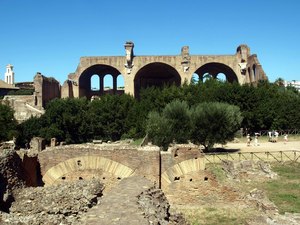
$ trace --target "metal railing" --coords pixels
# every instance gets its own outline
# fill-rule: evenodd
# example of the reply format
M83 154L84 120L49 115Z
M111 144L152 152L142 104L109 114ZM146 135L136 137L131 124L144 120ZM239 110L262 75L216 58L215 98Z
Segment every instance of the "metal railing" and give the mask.
M278 151L256 152L249 152L227 153L213 153L205 154L205 163L220 163L225 160L236 161L242 161L246 160L257 161L280 162L289 162L287 161L296 162L300 161L300 151L295 150L291 150L289 151Z

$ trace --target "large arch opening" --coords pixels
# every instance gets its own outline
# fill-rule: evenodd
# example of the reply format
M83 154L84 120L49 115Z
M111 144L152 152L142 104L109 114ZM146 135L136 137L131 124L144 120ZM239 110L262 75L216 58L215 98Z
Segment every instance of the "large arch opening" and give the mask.
M177 70L169 65L162 63L152 63L145 66L138 71L135 77L134 82L134 91L135 97L139 97L141 89L154 86L157 87L161 87L168 86L174 84L178 86L182 85L181 84L181 78Z
M220 63L208 63L206 64L205 64L196 70L195 73L198 74L199 78L199 80L204 81L209 76L216 79L221 75L223 81L226 77L226 81L232 83L236 81L237 83L238 81L238 80L237 76L233 70L228 66L224 64Z
M86 97L89 99L93 96L100 96L104 94L121 94L125 92L123 91L118 91L118 86L117 79L119 75L123 76L122 75L117 69L111 66L107 65L98 64L90 67L83 71L79 78L79 97ZM110 81L107 81L107 77L109 77L110 75L111 77ZM109 87L109 90L105 89L105 87Z

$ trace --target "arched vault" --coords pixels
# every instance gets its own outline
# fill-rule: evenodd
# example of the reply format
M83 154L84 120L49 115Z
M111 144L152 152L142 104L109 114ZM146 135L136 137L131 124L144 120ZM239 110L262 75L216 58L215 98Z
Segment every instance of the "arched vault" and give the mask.
M174 84L178 86L180 86L181 82L181 78L179 74L176 69L169 65L168 64L156 62L157 63L151 63L145 66L138 71L135 77L134 82L134 88L135 96L138 97L141 89L144 88L155 86L157 87L161 87L170 85Z
M102 64L97 64L90 67L89 67L82 72L79 78L79 97L81 97L85 96L89 98L94 95L100 96L100 95L104 94L104 77L107 75L111 75L113 78L113 85L112 83L113 89L113 93L116 93L117 89L117 77L122 74L115 68L111 66ZM91 77L95 75L99 76L99 82L100 82L98 86L100 87L98 91L93 91L91 85Z
M237 76L233 70L228 66L224 64L220 63L207 63L197 69L195 72L199 77L199 80L203 80L203 79L205 75L209 75L213 77L213 78L217 78L218 74L223 74L226 76L226 80L229 82L238 82L238 80Z

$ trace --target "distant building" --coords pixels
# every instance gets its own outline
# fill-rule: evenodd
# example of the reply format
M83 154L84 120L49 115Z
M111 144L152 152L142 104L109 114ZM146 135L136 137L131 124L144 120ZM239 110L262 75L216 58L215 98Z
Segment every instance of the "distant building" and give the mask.
M14 77L13 66L10 64L9 63L6 67L5 77L4 81L2 80L0 80L0 96L4 96L5 95L10 91L14 90L18 90L19 88L20 87L15 87L14 82Z
M294 81L285 81L285 87L290 86L294 87L296 89L300 92L300 81L292 80Z
M14 78L13 65L9 64L6 66L5 78L5 82L8 84L9 84L13 85L14 83Z

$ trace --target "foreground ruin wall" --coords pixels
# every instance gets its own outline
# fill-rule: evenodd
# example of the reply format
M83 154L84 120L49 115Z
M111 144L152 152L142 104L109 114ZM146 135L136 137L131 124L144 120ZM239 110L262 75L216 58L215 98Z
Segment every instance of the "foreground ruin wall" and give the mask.
M181 176L186 173L204 170L204 158L198 147L194 146L184 146L180 145L172 147L166 152L161 152L157 146L147 146L138 148L127 146L123 147L119 146L99 146L91 144L89 145L73 145L52 147L40 152L38 158L41 168L41 174L45 185L49 185L66 181L97 178L107 182L114 182L110 179L120 180L126 177L137 175L145 177L160 187L172 184L176 178Z
M205 169L205 164L204 155L198 146L192 145L177 145L172 148L169 148L167 152L161 152L161 188L165 189L173 186L173 184L181 179L186 175L190 173L202 171Z
M12 191L18 188L21 188L26 186L25 175L22 168L22 162L18 155L16 151L7 149L3 150L0 147L0 211L4 211L7 212L10 206L13 201Z
M160 161L160 152L158 147L150 147L141 149L137 149L133 147L109 147L103 148L91 145L92 146L68 145L70 146L52 147L40 152L38 157L41 167L41 172L45 185L49 185L63 181L77 180L82 179L89 179L96 177L107 181L111 176L119 180L123 178L135 175L141 175L158 184L160 171L159 165Z

